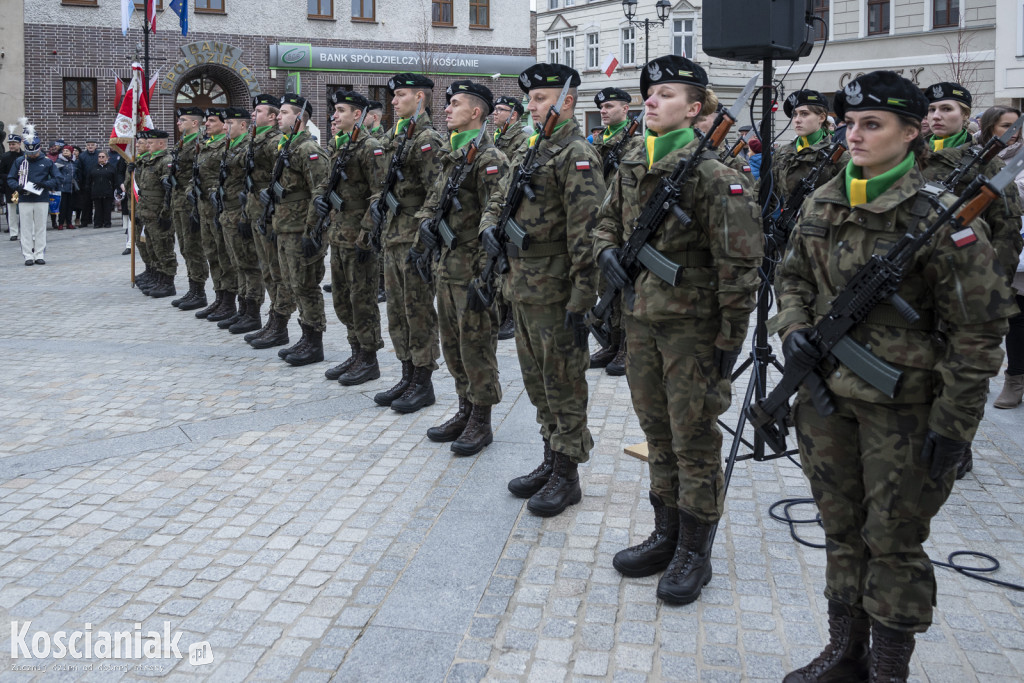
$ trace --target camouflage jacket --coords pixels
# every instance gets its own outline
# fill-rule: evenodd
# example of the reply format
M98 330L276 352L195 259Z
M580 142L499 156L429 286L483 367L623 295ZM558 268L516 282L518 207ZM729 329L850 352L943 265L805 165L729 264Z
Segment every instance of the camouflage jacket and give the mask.
M535 250L566 251L552 256L531 256L529 250L521 253L522 258L509 258L510 269L504 280L503 290L507 300L534 305L564 304L568 311L586 313L595 303L596 268L593 256L591 231L605 188L598 157L593 147L581 136L578 122L571 120L560 125L550 138L540 143L538 159L554 153L535 173L531 182L537 201L523 200L513 218L530 236ZM492 197L480 223L481 231L497 223L513 172L509 172Z
M448 250L442 238L439 242L440 255L436 272L438 282L468 285L486 266L488 258L479 241L480 220L491 196L499 189L500 181L508 173L508 158L485 136L479 150L462 183L456 196L462 211L452 208L444 219L456 236L456 247ZM424 204L416 216L417 225L432 217L445 192L449 178L464 155L465 148L455 151L447 144L443 154L439 155L441 163L441 171ZM416 243L417 249L422 249L417 235Z
M793 143L781 146L772 158L772 176L774 183L773 191L785 201L796 191L801 180L808 175L821 158L833 141L831 136L826 136L822 140L797 152ZM848 152L844 152L838 163L827 162L819 175L817 186L819 187L835 176L843 174L851 157Z
M369 232L374 228L369 210L370 197L378 191L387 169L387 156L380 141L363 131L349 149L349 157L344 170L348 178L339 181L334 189L344 202L343 211L334 213L328 234L330 243L334 247L346 246L353 249L356 245L369 250ZM315 189L314 194L321 195L326 191L335 161L345 148L336 149L327 168L327 175Z
M1003 355L1000 344L1007 330L1006 318L1013 313L1014 299L1000 269L992 267L994 253L981 220L971 225L977 239L958 247L952 237L954 228L946 224L916 254L908 266L898 294L922 316L918 324L907 323L887 303L875 308L868 319L851 329L850 337L905 373L896 399L889 398L831 357L818 368L833 394L880 404L932 404L928 428L956 440L971 441L986 404L986 380L999 370ZM910 213L925 179L915 167L873 202L850 208L842 175L818 189L804 204L802 215L790 238L790 246L776 274L779 313L769 321L769 330L785 333L817 323L854 273L874 254L884 253L908 231L921 231L939 215L933 205L922 221Z
M201 133L194 133L195 137L187 136L181 140L181 148L177 156L177 167L174 176L178 181L172 197L172 207L176 210L191 210L191 204L186 198L186 194L191 190L194 158L195 158L197 140L201 142Z
M138 186L140 198L138 208L147 220L169 217L169 213L165 207L166 192L161 181L168 175L169 152L163 150L149 154L142 160L136 163L135 180Z
M224 134L216 139L210 138L203 143L199 156L199 175L202 194L201 201L207 204L200 204L207 209L212 208L209 204L211 193L219 188L219 181L220 167L227 142L227 136Z
M1002 200L992 202L983 216L989 230L988 236L1004 272L1012 281L1024 242L1020 236L1022 208L1019 195L1012 183L1004 192ZM955 169L962 159L971 149L970 144L929 153L919 165L926 179L935 182L943 181ZM1002 159L995 158L979 170L989 179L1006 165ZM976 165L952 191L958 195L979 175Z
M499 137L495 144L497 148L504 154L507 159L509 164L513 165L517 164L528 147L529 139L520 121L510 125L505 134Z
M329 169L329 163L326 152L312 139L307 131L300 131L290 145L288 164L281 176L280 183L284 190L284 196L280 198L274 216L274 230L281 234L302 233L315 226L319 218L312 204L312 194L316 187L325 182Z
M264 208L259 199L259 192L269 187L270 181L277 158L278 144L283 134L276 126L272 126L267 130L256 134L254 143L253 158L253 168L250 174L252 189L248 194L246 212L255 227L256 222L263 213ZM247 152L241 163L247 163L248 147ZM267 226L268 230L273 226Z
M239 196L245 189L245 167L249 145L249 134L245 133L238 138L229 141L229 145L226 160L227 176L223 185L223 193L224 211L233 213L242 209Z
M388 223L384 226L382 242L386 246L411 245L416 237L418 224L415 220L415 214L423 205L428 191L433 185L440 173L440 162L438 157L444 147L444 141L441 135L430 126L431 122L426 113L420 113L414 136L406 142L401 167L404 178L396 183L394 193L402 208L398 217L388 213ZM396 152L401 135L395 136L393 127L383 141L388 166ZM371 201L384 201L379 190L371 197Z
M606 141L603 137L603 133L599 134L595 134L593 145L602 163L602 169L609 152L622 140L629 125L628 119L625 127ZM637 148L643 148L643 138L639 135L634 135L632 139L626 143L621 156L625 157L627 153Z
M747 187L755 192L759 186L758 179L754 177L749 161L738 155L735 157L727 157L723 163L730 168L740 173Z
M763 239L759 208L751 192L743 184L739 173L720 163L711 153L682 187L680 206L693 220L686 229L671 212L649 244L675 262L685 264L686 259L700 264L684 268L681 283L674 287L644 268L634 283L636 295L634 310L623 308L623 312L645 324L682 318L720 319L719 333L714 343L716 347L727 350L739 349L744 341L750 312L755 308L759 279L757 270L763 257ZM671 175L680 160L689 156L700 143L694 140L687 145L666 155L647 170L646 150L636 149L624 157L618 174L612 178L608 193L602 206L594 236L594 258L607 248L622 246L631 234L634 223L663 178Z

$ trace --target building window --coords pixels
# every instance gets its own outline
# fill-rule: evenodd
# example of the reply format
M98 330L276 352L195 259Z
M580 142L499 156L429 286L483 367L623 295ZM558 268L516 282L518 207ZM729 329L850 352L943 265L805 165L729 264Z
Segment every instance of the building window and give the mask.
M359 21L375 21L375 0L352 0L352 19Z
M563 7L567 7L574 6L575 4L575 0L564 0L563 5Z
M489 28L489 0L470 0L470 26L476 28Z
M867 0L867 35L887 35L890 31L890 4L889 0Z
M557 0L548 0L548 9L551 10L557 9L559 5Z
M97 85L96 79L90 78L63 78L63 104L64 112L71 113L95 113L97 109L96 95Z
M1018 13L1017 22L1018 26L1017 29L1018 33L1017 38L1017 56L1021 56L1024 55L1024 0L1018 0Z
M587 69L596 69L600 67L600 34L596 32L587 34Z
M559 40L556 38L548 40L548 62L554 64L559 63Z
M955 27L959 25L959 0L933 0L933 28L940 28Z
M830 8L830 0L813 0L813 15L821 20L815 22L815 40L820 41L825 39L828 32Z
M135 1L135 10L145 11L145 1ZM156 5L156 10L163 10L163 0L157 0ZM96 4L94 1L88 4Z
M561 63L571 68L575 68L575 59L574 36L562 36L562 42L563 58Z
M621 52L623 57L622 64L627 65L634 65L636 62L636 40L634 27L629 27L621 29Z
M226 0L195 0L194 8L197 13L215 13L222 14L226 13L225 6Z
M98 6L98 0L61 0L61 5L93 6Z
M334 19L333 0L307 0L308 9L307 9L309 19Z
M693 19L673 19L672 28L672 53L675 55L692 58L693 52Z
M180 84L176 97L176 103L183 106L190 105L205 109L214 106L227 106L228 100L225 88L218 82L205 75L200 75Z
M453 26L453 12L452 10L453 0L432 0L432 20L434 25Z

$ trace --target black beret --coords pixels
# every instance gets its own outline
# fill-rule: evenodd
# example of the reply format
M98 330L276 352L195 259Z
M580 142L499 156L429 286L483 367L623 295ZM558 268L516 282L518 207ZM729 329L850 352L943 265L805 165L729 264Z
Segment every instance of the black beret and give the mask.
M432 89L434 85L433 81L422 74L406 73L401 73L393 76L387 83L388 90L393 94L397 89L404 88L411 88Z
M332 100L333 104L347 104L357 109L365 111L369 107L369 102L365 97L354 91L337 90L333 95Z
M794 110L801 106L818 106L828 109L828 99L821 93L814 90L805 89L791 93L784 102L783 107L784 113L788 118L792 118Z
M595 96L594 100L596 105L601 106L604 102L615 101L630 103L632 99L628 92L618 88L608 87L602 90Z
M641 74L640 88L642 96L646 101L649 89L653 85L663 83L679 83L692 85L705 90L708 84L708 78L704 69L687 58L674 55L667 55L652 60L642 69Z
M252 104L253 109L260 105L267 105L278 110L281 103L279 99L269 94L261 94L253 97Z
M19 135L14 134L10 134L7 139L8 142L19 142L19 144L22 140L21 136Z
M519 86L523 91L529 93L532 89L547 88L556 88L560 89L568 82L571 87L578 87L581 82L580 75L576 70L564 65L558 64L539 63L532 66L521 73L519 79Z
M207 109L205 114L207 119L214 117L218 118L222 121L226 120L225 113L226 109L219 107L211 107Z
M136 139L141 140L147 140L151 138L151 131L141 131L136 134Z
M185 107L179 107L177 111L178 116L193 116L202 118L206 118L206 112L202 108L193 106L189 106Z
M291 93L285 93L281 99L281 105L290 105L305 111L306 114L311 117L313 116L313 108L311 103L305 98L297 94Z
M229 107L224 110L225 120L230 119L238 119L251 120L251 112L247 109L239 107Z
M487 106L486 116L493 112L494 104L492 92L486 87L468 80L457 80L452 82L446 90L446 100L449 104L453 96L460 93L472 95L482 101Z
M169 139L169 133L165 131L157 129L152 130L148 131L150 139Z
M369 110L379 110L377 109L383 110L384 106L382 102L378 101L374 101L370 100L367 105Z
M929 103L932 103L944 100L954 100L962 103L970 107L972 106L972 95L966 88L959 84L950 82L943 82L932 85L925 89L925 95Z
M835 94L833 107L838 117L842 119L847 111L881 110L911 117L919 121L927 114L928 102L919 89L910 81L891 71L874 71L856 78Z
M505 96L501 96L495 100L495 106L500 105L507 106L517 113L521 115L525 112L524 108L522 104L519 100Z

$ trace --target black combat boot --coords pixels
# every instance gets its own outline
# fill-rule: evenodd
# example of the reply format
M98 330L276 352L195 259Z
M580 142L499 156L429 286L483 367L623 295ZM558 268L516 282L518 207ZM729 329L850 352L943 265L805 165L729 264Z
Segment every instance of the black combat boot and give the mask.
M627 346L627 341L624 334L622 335L620 344L617 352L613 360L606 366L605 371L609 376L623 376L626 372Z
M406 361L401 361L402 367L402 376L398 383L388 390L375 395L373 400L378 405L383 407L390 406L392 402L402 396L410 384L413 375L414 367L411 360Z
M286 316L275 313L271 313L271 326L264 335L249 342L254 349L264 349L284 345L289 343L289 337L287 328L288 320Z
M679 535L674 557L659 582L656 593L657 597L670 604L688 604L698 599L703 587L712 579L712 565L710 557L710 551L712 535L715 525L702 522L690 513L680 509L678 513L679 521Z
M228 329L237 322L244 316L245 308L245 301L241 295L237 295L237 307L235 308L230 316L222 320L217 321L218 328L223 329Z
M176 308L183 302L191 299L195 295L196 291L196 284L193 280L189 280L189 286L188 290L184 296L171 301L171 305Z
M409 385L403 395L391 402L391 409L404 414L412 413L435 403L435 396L431 378L432 370L426 367L416 367Z
M478 453L493 442L493 434L491 424L491 406L483 406L472 404L472 410L466 428L455 442L451 446L452 452L460 456L470 456Z
M223 290L217 290L215 293L215 299L210 305L203 309L196 312L194 317L201 319L207 319L209 315L220 309L223 303L223 300L227 293ZM179 306L179 309L184 310L183 306Z
M500 325L497 338L500 340L504 340L513 339L515 335L515 325L512 313L512 309L510 305L506 305L504 308L505 314Z
M528 510L541 517L549 517L558 515L571 505L579 503L582 497L578 473L578 464L571 461L567 455L556 451L552 451L554 461L552 473L544 487L530 498L527 504Z
M358 341L350 341L351 356L341 363L326 370L324 374L327 379L332 381L337 380L354 364L359 353L360 345Z
M377 360L376 351L366 348L361 348L357 357L353 364L344 374L339 377L338 382L345 386L355 386L380 378L380 372L379 365Z
M466 398L459 397L457 413L439 426L429 428L426 433L427 437L432 441L441 443L448 442L452 442L458 439L467 426L473 406Z
M274 324L275 315L272 308L268 312L268 316L266 322L259 330L246 334L243 338L248 344L265 335L267 332Z
M678 538L679 520L677 508L667 507L656 493L650 490L649 495L654 511L655 526L650 536L640 544L619 551L613 558L613 567L621 574L628 577L644 577L653 575L667 568L675 553Z
M508 483L507 488L515 496L521 498L530 498L544 487L551 475L553 470L554 458L549 441L545 438L542 463L528 474L515 478Z
M284 359L289 355L293 353L300 353L308 341L307 328L300 320L300 328L302 332L299 340L294 345L278 350L278 357Z
M865 612L860 608L849 606L834 600L828 602L829 642L821 653L807 665L786 675L782 683L854 683L868 680L870 658L869 635L869 620Z
M235 314L236 310L235 301L235 295L228 291L224 291L220 306L205 317L208 322L220 322L228 319Z
M296 366L301 366L324 361L324 351L322 342L323 332L316 330L311 326L303 324L303 331L307 341L305 346L295 352L288 354L284 360L291 365Z
M610 362L614 359L619 349L622 332L620 328L613 328L611 332L611 336L608 347L603 347L591 355L589 369L595 369L606 368Z
M148 290L147 294L154 298L164 298L175 295L176 291L173 278L169 275L161 273L157 275L158 281Z
M973 470L973 456L971 444L969 443L958 461L957 466L956 479L959 480L964 478L967 474Z
M229 332L233 334L238 334L250 332L261 329L262 324L260 316L260 304L258 300L254 299L247 299L243 301L244 314L237 321L228 328Z
M911 632L892 629L872 620L871 624L870 683L904 683L909 675L909 663L915 647L915 634Z
M198 308L206 306L206 299L204 283L195 281L189 280L189 291L184 297L171 301L172 306L180 309L182 305L190 306L198 301L202 302L193 307ZM189 307L182 310L191 310Z

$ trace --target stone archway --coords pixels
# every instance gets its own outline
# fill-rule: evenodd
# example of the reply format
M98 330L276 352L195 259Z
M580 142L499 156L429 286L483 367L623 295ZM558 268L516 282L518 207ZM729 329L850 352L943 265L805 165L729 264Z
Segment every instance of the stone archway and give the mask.
M192 69L182 76L175 91L175 106L186 106L191 105L206 108L213 106L223 107L232 106L248 108L251 102L251 94L245 82L232 70L216 65L203 65Z

